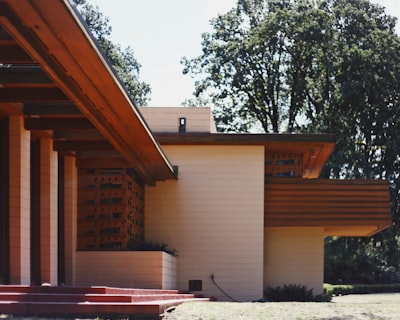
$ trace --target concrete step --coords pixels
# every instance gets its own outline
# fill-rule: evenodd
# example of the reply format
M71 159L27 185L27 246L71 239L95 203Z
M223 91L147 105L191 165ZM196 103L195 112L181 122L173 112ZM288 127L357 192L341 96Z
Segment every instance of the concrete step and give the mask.
M4 292L0 294L0 301L34 302L121 302L125 303L149 301L160 300L187 299L195 298L194 294L138 294L132 295L110 294L65 294L23 293L12 292L10 293Z
M177 290L115 288L105 287L72 287L4 286L0 285L0 314L6 314L32 316L59 317L72 317L84 316L99 317L103 316L139 318L158 319L163 312L167 309L187 301L207 301L210 299L197 297L196 295L188 293L181 293Z

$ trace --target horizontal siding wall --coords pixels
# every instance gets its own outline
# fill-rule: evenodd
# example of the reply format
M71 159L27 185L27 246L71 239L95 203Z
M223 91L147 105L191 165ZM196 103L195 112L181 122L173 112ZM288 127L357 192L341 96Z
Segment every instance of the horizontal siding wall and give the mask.
M177 181L160 182L154 187L147 187L145 203L145 236L147 241L164 242L178 251L177 265L178 281L178 289L188 290L188 280L202 280L203 289L201 293L223 300L228 300L212 283L210 276L214 274L216 282L228 293L238 300L245 301L262 298L263 260L263 230L264 150L262 146L166 146L164 149L172 163L179 166L179 176Z
M103 286L154 289L176 289L176 258L163 252L139 251L100 251L96 252L90 251L78 251L76 254L76 265L75 286Z
M265 228L265 235L264 274L264 287L273 287L293 284L306 285L310 290L312 287L314 295L322 292L323 288L324 256L323 228L319 227L284 227L282 228Z
M374 232L391 224L389 188L386 181L368 180L344 180L310 179L270 178L266 182L265 195L265 226L345 226L371 226Z

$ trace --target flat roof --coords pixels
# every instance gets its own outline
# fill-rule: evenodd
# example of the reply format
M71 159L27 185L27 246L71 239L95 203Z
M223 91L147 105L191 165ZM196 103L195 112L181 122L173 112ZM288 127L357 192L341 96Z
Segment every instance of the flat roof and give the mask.
M333 151L336 143L335 136L330 134L277 134L273 133L269 134L235 133L155 133L155 135L162 146L175 145L181 146L190 145L226 146L243 145L257 145L264 146L266 153L283 153L281 154L295 153L303 155L303 178L318 178L325 164Z

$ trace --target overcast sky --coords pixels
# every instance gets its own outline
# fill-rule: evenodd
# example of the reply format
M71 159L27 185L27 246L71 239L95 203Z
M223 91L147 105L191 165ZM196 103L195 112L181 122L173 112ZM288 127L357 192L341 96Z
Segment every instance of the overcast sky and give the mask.
M88 0L93 4L99 6L101 12L110 18L110 23L113 29L113 40L124 47L129 46L133 48L135 57L142 66L140 73L140 79L151 85L152 91L149 106L179 106L186 99L191 98L194 90L194 81L188 76L182 75L182 66L179 60L184 56L192 58L201 54L201 33L211 31L209 21L220 13L225 13L236 4L236 0ZM373 2L386 6L388 14L400 17L400 0L375 0Z

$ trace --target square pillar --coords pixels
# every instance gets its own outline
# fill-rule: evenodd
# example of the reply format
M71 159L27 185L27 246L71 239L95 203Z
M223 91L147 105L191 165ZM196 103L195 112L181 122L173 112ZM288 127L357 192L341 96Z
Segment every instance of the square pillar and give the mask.
M44 138L40 140L40 248L40 259L41 281L53 285L58 285L58 198L58 158L57 153L53 149L53 140L50 138Z
M77 199L78 177L76 163L76 159L73 157L64 157L64 233L65 255L65 284L69 286L75 285L75 263L77 243L77 217L78 203Z
M9 117L9 183L9 204L10 216L9 220L10 242L10 283L15 284L30 285L30 180L30 132L24 129L24 121L22 116L14 115Z

